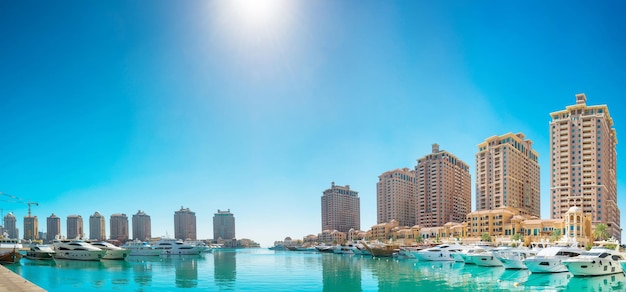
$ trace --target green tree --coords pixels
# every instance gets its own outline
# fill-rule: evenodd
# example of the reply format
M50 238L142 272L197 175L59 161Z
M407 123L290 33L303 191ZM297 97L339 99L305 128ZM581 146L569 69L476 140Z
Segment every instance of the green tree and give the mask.
M561 229L557 229L559 228L552 230L551 235L550 233L550 238L554 243L554 241L558 241L561 237Z
M608 239L610 235L608 231L608 227L606 224L602 223L601 223L597 225L596 225L595 229L593 232L593 237L597 240L604 240Z
M481 241L491 241L491 237L487 232L483 232L485 233L482 233L481 237Z
M415 239L416 242L419 243L423 243L424 240L423 239L421 236L417 236Z

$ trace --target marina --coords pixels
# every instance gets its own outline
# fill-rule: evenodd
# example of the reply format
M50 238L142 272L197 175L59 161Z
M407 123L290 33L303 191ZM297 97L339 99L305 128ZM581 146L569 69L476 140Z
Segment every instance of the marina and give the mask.
M479 290L498 291L623 291L626 287L626 277L621 273L592 277L574 277L570 272L534 274L526 269L513 270L502 267L484 267L453 261L421 261L414 259L400 259L392 257L376 257L348 254L340 254L305 251L279 251L258 249L221 249L199 255L143 256L131 256L123 260L78 261L74 260L41 261L24 259L18 263L5 267L47 291L79 290L84 291L161 291L182 290L192 288L207 291L225 290L244 291L404 291L419 289L429 289L435 291L475 291Z

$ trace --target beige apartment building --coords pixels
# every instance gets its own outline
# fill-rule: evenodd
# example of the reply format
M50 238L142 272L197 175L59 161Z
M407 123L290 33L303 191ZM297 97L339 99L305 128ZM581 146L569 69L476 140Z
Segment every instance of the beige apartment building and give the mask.
M500 207L493 210L487 210L475 211L467 215L466 227L466 236L462 242L467 243L474 241L479 241L484 233L492 237L492 241L498 244L511 241L511 236L518 233L522 234L527 246L532 242L547 241L551 239L552 232L559 228L561 236L565 236L570 243L575 240L582 245L588 244L592 241L591 218L589 214L584 214L582 210L577 207L573 207L564 214L562 219L539 219L538 217L522 214L521 210L510 207Z
M187 240L197 240L196 225L196 217L195 212L191 212L189 208L183 208L182 205L180 211L175 211L174 218L174 231L176 239Z
M526 140L522 133L515 134L509 133L501 136L493 136L478 145L478 151L476 155L476 210L490 210L506 206L519 209L521 213L539 217L540 213L540 168L538 162L538 153L532 149L532 140Z
M400 220L400 225L407 225L411 226L416 224L423 228L441 226L449 222L454 222L459 223L464 221L467 214L471 212L471 176L469 172L469 165L447 151L440 150L438 144L432 144L432 153L418 159L415 169L416 183L416 195L415 199L416 203L416 222L405 224Z
M39 239L38 236L38 220L37 216L30 216L30 213L29 216L25 216L24 219L23 223L24 227L24 239L27 240L35 240Z
M550 132L550 209L551 218L561 218L572 207L582 208L583 212L591 215L594 226L599 223L605 223L609 228L610 234L617 239L621 239L620 212L617 205L617 189L616 170L617 158L616 149L617 139L613 121L606 105L587 106L585 94L576 94L576 104L568 106L563 110L551 113Z
M47 228L46 226L47 233L46 231L46 241L50 242L55 239L57 235L61 236L61 222L60 218L53 213L46 219Z
M377 223L384 223L395 219L400 225L412 226L416 224L416 204L415 200L416 194L416 179L415 172L406 168L401 169L397 169L385 172L379 176L379 180L377 183Z
M96 211L93 215L90 216L89 221L89 235L90 233L89 239L96 240L105 240L106 238L106 234L105 217L100 213Z
M321 200L321 205L322 231L327 230L331 231L336 230L345 234L351 229L360 230L360 199L357 191L351 190L349 185L343 186L339 186L332 182L331 184L331 188L324 191Z
M118 213L119 214L112 214L110 217L110 240L117 240L122 243L126 242L129 238L129 223L127 215Z
M132 216L132 232L133 236L132 239L136 239L144 241L151 238L151 217L144 212L138 209L138 212Z
M83 238L84 236L83 221L82 216L78 215L69 215L66 222L67 228L67 239L70 239Z

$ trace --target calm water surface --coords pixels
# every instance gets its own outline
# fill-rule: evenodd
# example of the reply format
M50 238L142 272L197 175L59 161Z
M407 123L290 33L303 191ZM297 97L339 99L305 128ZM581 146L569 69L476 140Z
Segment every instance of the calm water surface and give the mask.
M547 274L531 274L527 271L480 267L458 263L419 262L415 260L400 260L343 255L249 249L230 250L226 249L199 256L133 257L124 261L110 261L88 262L61 260L46 263L25 259L18 265L6 266L10 269L49 291L166 291L191 289L205 291L235 290L240 291L460 291L626 291L626 278L621 274L606 276L581 278L573 277L569 273Z

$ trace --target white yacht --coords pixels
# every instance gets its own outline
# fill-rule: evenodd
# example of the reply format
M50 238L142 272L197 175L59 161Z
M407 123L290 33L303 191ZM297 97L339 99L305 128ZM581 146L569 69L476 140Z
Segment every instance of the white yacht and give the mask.
M66 240L54 239L53 244L55 251L54 256L53 254L54 259L65 259L76 260L93 261L97 261L103 258L106 253L106 251L99 248L93 246L81 240Z
M102 241L98 242L91 243L91 245L106 251L105 256L101 259L118 260L122 260L126 258L130 253L130 250L118 247L110 243Z
M535 256L527 258L523 262L531 273L553 273L566 272L569 270L562 263L563 260L578 256L584 251L574 247L554 246L552 247L548 247L538 252Z
M459 253L458 253L465 264L475 264L474 262L474 258L473 256L480 253L486 252L492 249L491 247L483 246L473 246L463 250ZM456 255L455 258L456 260Z
M161 255L199 255L204 249L201 247L185 244L183 241L170 238L163 238L154 244L154 248L161 251Z
M158 256L162 254L162 250L160 250L156 249L146 242L144 242L136 240L137 241L130 241L123 245L124 248L130 251L129 257L130 256Z
M527 269L527 268L523 261L528 258L536 255L538 251L522 248L510 248L512 249L507 249L499 251L493 252L494 256L501 262L505 269Z
M460 252L463 248L462 246L455 244L442 244L434 247L410 252L419 260L422 261L456 261L452 254L456 252Z
M620 252L602 247L593 247L590 251L584 252L580 255L563 261L562 262L567 268L569 272L576 276L597 276L618 273L622 273L623 271L620 261L624 259Z
M510 249L510 247L499 247L489 251L487 251L473 254L471 257L474 263L475 264L479 266L492 267L502 267L503 265L501 261L494 255L494 253L503 251L507 249Z
M50 246L46 245L35 245L30 247L25 256L27 259L36 260L52 260L55 252Z

